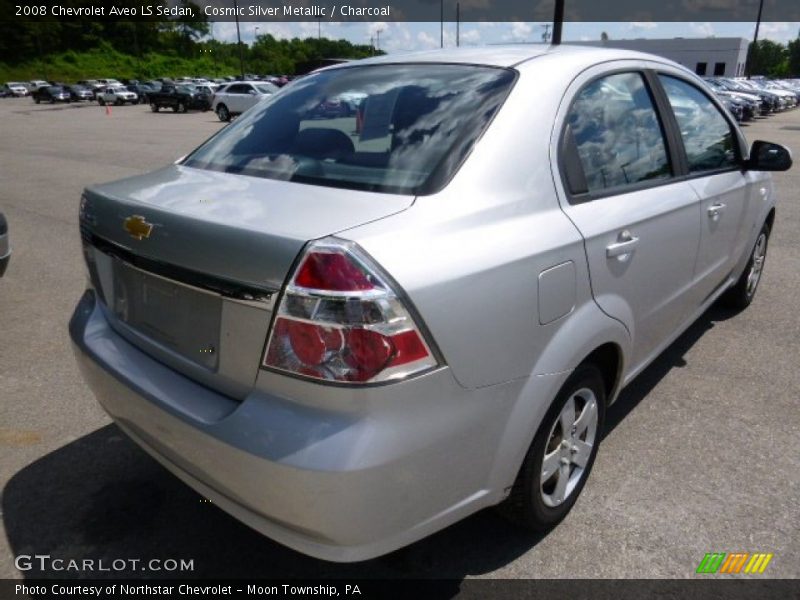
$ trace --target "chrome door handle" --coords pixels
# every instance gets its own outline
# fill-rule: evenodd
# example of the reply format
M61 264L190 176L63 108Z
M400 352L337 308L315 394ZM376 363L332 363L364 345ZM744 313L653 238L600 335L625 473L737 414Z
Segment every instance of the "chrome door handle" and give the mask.
M726 208L726 204L722 203L716 203L707 208L707 213L710 218L715 221L719 219L721 214L724 210Z
M633 236L626 230L619 234L617 242L607 246L606 251L607 258L618 258L623 259L633 251L639 242L639 238Z

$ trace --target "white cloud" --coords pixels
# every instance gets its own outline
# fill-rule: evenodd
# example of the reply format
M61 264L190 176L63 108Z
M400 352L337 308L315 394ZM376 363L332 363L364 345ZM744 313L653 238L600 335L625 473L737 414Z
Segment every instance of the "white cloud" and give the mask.
M698 36L702 36L706 37L713 36L715 33L713 26L707 22L703 23L691 22L690 27L691 31Z
M523 41L530 36L532 31L532 27L528 23L522 22L513 22L511 25L511 31L510 36L512 40L519 41Z
M417 40L421 48L430 49L434 48L439 47L439 42L426 32L420 31L417 35Z
M468 44L478 44L481 40L481 33L476 29L471 29L466 31L461 32L460 37L460 42Z
M632 22L628 23L628 29L633 30L649 30L657 28L658 26L655 22L645 21L643 22Z
M779 42L787 42L797 38L800 33L797 32L800 28L800 22L762 22L759 34L759 38L767 38Z
M388 28L387 22L373 22L368 24L368 34L372 36L376 36L379 31L382 33Z

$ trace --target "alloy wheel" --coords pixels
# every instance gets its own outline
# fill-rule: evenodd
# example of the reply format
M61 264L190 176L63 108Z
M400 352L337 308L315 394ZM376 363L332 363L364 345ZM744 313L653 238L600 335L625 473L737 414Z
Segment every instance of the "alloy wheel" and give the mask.
M759 237L754 248L751 263L751 267L747 277L746 293L749 297L753 296L757 288L762 273L766 255L767 239L766 233L762 232Z
M597 399L593 391L587 388L581 388L568 399L551 428L542 463L540 491L542 499L545 505L552 508L561 505L570 495L584 476L596 440L598 428L598 410Z

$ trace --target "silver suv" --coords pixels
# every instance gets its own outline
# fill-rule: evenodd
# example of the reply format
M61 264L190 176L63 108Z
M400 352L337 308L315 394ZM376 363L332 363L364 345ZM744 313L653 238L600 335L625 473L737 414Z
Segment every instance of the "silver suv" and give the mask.
M792 158L786 148L760 141L749 150L734 120L699 78L675 63L647 55L612 49L522 47L465 49L371 59L324 70L298 81L253 108L182 160L157 172L85 189L79 221L91 283L69 325L81 369L99 401L123 431L187 484L245 523L289 547L332 561L354 561L379 556L421 538L485 507L501 504L507 514L532 529L547 530L567 514L585 484L600 442L606 408L622 389L706 309L720 298L742 309L752 301L760 279L776 209L768 171L788 169Z

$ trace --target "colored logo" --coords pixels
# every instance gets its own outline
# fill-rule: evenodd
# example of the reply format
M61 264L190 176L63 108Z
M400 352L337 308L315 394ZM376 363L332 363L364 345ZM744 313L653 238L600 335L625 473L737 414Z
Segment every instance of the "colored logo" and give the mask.
M147 222L143 216L134 215L125 219L123 225L124 229L134 238L141 241L143 239L149 237L154 225Z
M707 553L697 568L696 573L701 574L713 574L718 573L737 574L741 573L750 574L759 574L763 573L774 555L771 553L748 553Z

